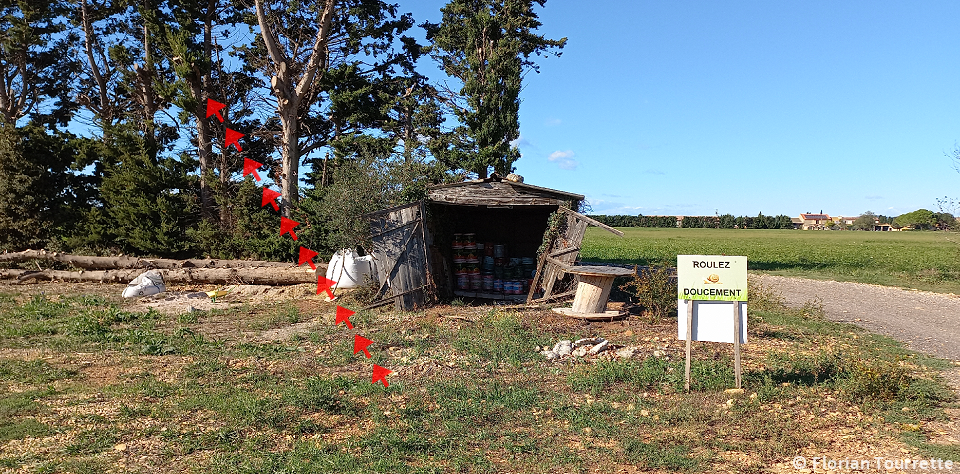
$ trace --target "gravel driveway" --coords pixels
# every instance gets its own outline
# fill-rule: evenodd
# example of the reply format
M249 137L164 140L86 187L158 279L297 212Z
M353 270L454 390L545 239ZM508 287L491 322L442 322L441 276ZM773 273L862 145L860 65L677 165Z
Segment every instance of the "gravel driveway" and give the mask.
M954 361L960 361L960 297L935 293L906 290L898 288L848 282L824 281L766 275L751 275L765 287L774 289L780 293L789 306L800 306L819 297L828 319L855 324L872 332L889 336L906 344L911 349Z

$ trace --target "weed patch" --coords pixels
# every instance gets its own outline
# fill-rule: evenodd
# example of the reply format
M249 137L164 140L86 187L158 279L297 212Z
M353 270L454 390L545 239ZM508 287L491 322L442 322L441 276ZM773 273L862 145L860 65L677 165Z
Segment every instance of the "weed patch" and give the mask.
M633 440L629 440L623 443L624 450L631 461L638 462L650 469L667 469L671 471L689 471L697 469L700 463L698 459L690 455L690 449L682 445L662 445Z
M456 337L452 342L453 347L459 351L477 356L481 360L488 361L494 364L510 364L514 365L540 357L533 349L537 346L549 342L545 336L536 332L529 324L522 321L518 315L491 310L487 315L479 319L473 324L467 326L456 333Z

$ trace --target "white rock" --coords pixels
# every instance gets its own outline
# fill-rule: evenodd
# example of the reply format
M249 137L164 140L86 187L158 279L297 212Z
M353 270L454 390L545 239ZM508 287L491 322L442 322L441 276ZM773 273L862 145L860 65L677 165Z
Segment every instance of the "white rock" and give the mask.
M656 350L653 352L653 356L656 357L661 357L665 356L665 352L664 352L660 350Z
M585 346L580 346L573 350L572 355L576 357L583 357L587 354L588 348Z
M616 351L617 356L624 358L632 358L637 351L637 347L624 347Z
M580 339L573 343L573 347L590 346L598 344L606 340L597 336L596 338L586 338Z
M561 356L568 355L572 352L572 342L568 340L562 340L555 345L552 351Z
M609 348L609 341L604 340L590 349L588 353L591 355L595 355Z
M556 352L549 350L544 350L546 351L541 351L540 354L544 356L547 360L554 360L560 357Z

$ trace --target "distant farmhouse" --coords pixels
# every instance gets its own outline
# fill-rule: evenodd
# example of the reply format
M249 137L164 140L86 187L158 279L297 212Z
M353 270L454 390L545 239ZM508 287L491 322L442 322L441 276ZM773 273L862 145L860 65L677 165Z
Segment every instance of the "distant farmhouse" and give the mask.
M795 228L799 223L799 228L803 230L823 230L828 229L828 223L832 222L831 217L827 214L823 214L801 213L797 223L795 221Z
M822 212L817 214L811 213L804 213L800 214L799 218L792 218L791 220L795 229L810 230L826 230L834 228L838 226L845 227L853 225L858 216L849 217L839 216L831 216ZM896 231L901 229L886 223L880 223L879 219L875 219L873 231Z

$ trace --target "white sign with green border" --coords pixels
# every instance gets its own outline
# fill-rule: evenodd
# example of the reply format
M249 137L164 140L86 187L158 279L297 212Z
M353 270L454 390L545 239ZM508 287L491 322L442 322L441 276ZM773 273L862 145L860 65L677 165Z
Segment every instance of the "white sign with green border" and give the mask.
M685 389L690 391L691 369L691 341L733 342L736 388L742 388L740 345L746 342L747 330L747 258L743 256L692 255L677 255L678 279L678 338L686 340Z
M740 305L740 343L746 342L747 336L747 258L743 256L691 255L677 255L678 279L678 339L686 339L687 304L693 305L691 337L695 341L705 341L734 343L734 305Z
M683 300L714 301L747 301L747 257L741 256L677 255L678 279L678 299Z

